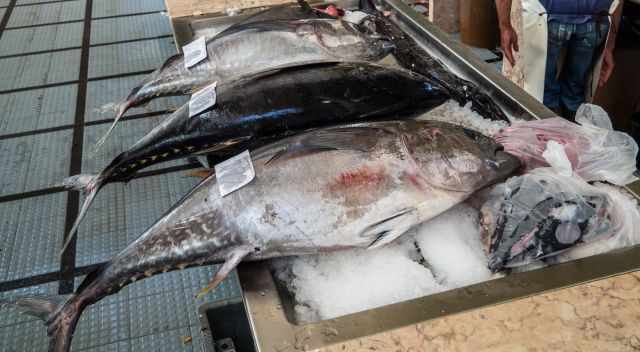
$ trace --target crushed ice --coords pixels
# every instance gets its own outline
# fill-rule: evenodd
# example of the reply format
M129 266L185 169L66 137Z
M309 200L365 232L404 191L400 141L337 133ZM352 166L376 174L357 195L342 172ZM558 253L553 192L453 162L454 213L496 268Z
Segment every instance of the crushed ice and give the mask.
M464 107L453 100L449 100L443 104L418 117L418 119L443 121L475 130L488 136L493 136L500 130L508 126L508 123L504 121L491 121L493 120L483 118L482 116L471 110L471 103L467 103Z

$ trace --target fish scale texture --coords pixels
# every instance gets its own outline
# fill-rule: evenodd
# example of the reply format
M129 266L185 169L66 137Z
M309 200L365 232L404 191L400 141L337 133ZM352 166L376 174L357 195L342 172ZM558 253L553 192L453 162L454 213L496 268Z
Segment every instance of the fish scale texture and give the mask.
M197 309L200 304L241 296L236 272L232 273L217 289L197 301L194 296L213 277L217 266L206 266L167 273L134 283L88 308L82 316L73 341L73 351L103 352L156 351L199 351L202 342ZM163 213L199 181L179 172L138 179L126 184L109 184L98 196L79 230L76 265L81 266L106 261L136 238ZM0 203L0 240L3 244L0 253L0 281L11 280L59 270L58 254L64 230L67 193L56 193ZM68 175L72 129L0 140L0 196L51 187ZM0 56L81 46L83 23L45 25L52 22L83 19L85 0L74 0L51 4L37 4L45 0L17 0L18 4L34 4L14 8L8 27L45 23L42 27L6 30L0 38ZM73 124L78 85L72 84L0 94L0 135L24 132ZM0 59L0 91L52 83L77 80L81 50L73 49L59 52ZM89 74L95 77L153 69L176 51L172 39L164 38L95 47L90 50ZM91 148L108 127L106 123L84 127L82 172L96 172L159 123L166 115L121 122L97 156L90 158ZM92 20L91 44L160 36L171 33L168 19L159 13L116 18ZM41 321L6 307L0 309L0 352L43 352L47 350L46 333ZM118 102L144 75L88 81L85 121L111 119L114 112L104 108L106 104ZM164 10L163 0L93 0L93 18ZM1 293L0 298L39 294L57 294L58 283L54 282ZM181 97L155 100L146 107L131 110L130 114L176 109L187 100ZM156 167L180 166L185 161L174 161ZM9 0L0 0L0 6L8 6ZM77 287L83 278L76 278ZM6 11L0 7L0 16Z

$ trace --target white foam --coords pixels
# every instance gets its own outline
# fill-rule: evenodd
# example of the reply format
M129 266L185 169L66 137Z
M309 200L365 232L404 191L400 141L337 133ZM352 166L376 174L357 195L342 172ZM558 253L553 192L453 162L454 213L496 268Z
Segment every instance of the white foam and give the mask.
M417 118L419 119L432 120L447 122L475 130L488 136L494 136L499 130L508 126L508 123L504 121L494 121L484 118L480 115L470 109L472 103L468 103L464 106L460 106L455 100L449 100L443 104Z

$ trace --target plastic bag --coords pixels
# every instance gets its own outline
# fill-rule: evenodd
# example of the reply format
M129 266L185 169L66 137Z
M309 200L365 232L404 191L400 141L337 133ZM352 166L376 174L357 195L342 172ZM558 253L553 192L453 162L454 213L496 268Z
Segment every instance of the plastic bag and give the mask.
M638 151L638 146L632 138L625 133L601 128L588 124L581 126L561 118L548 119L515 123L511 126L503 129L495 136L496 140L504 146L506 151L520 158L526 170L549 166L543 155L549 141L554 141L562 145L575 173L588 181L606 181L618 185L625 185L632 182L636 179L633 174L636 170L636 155Z
M567 156L563 146L552 140L547 142L547 146L545 150L542 155L546 162L559 174L563 176L569 176L573 175L572 165Z
M613 250L630 246L640 244L640 209L636 198L625 190L606 184L595 184L596 188L607 193L610 199L612 221L615 225L615 232L612 237L599 241L595 241L588 244L582 245L560 254L555 259L556 262L565 262L607 252Z
M495 272L507 267L520 266L561 253L577 245L611 237L623 228L628 221L616 217L611 198L607 193L575 177L558 175L552 168L539 168L525 175L511 178L504 183L495 187L481 210L482 215L483 235L488 245L489 255L489 269Z
M613 126L609 116L603 108L597 105L587 103L583 103L577 110L575 117L576 122L583 126L588 124L590 125L608 130L613 130Z

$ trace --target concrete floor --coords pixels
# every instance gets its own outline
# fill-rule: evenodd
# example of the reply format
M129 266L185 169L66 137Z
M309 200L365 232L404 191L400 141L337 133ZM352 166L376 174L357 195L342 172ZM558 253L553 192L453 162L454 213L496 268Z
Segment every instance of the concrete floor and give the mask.
M133 118L121 124L97 156L90 157L91 148L107 128L114 111L105 109L105 104L118 102L143 77L176 51L162 0L65 0L0 0L0 44L0 188L0 281L1 297L31 294L57 294L60 286L56 278L48 275L62 270L58 254L64 236L68 194L55 187L74 168L86 173L95 173L158 123L167 113L185 102L183 98L158 99L144 108L132 109L127 115ZM196 301L194 295L213 275L215 267L204 267L161 275L135 283L90 308L83 314L73 341L73 351L199 351L201 338L197 307L202 303L240 296L239 285L235 274L204 299ZM162 172L163 168L185 164L179 161L156 167L157 175L134 180L128 184L111 184L101 192L80 229L77 243L75 268L81 268L105 261L132 241L193 186L198 180L185 177L184 172ZM0 316L0 351L47 351L45 328L41 322L7 308L1 308ZM35 278L44 284L31 285L24 278ZM73 135L75 122L80 123L82 133ZM78 136L82 137L82 148L73 143ZM182 343L185 336L192 336L192 343ZM25 286L17 290L8 290L12 285ZM77 286L83 277L78 276L74 281ZM86 23L90 23L90 31L84 32Z

